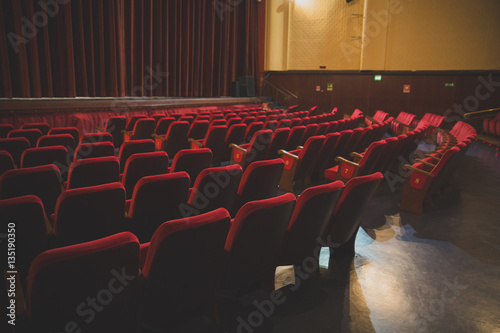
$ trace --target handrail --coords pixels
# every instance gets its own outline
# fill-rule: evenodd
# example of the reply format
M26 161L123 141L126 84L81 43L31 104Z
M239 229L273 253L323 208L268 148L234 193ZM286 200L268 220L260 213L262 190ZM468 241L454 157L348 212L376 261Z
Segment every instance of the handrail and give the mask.
M472 118L489 116L491 112L500 112L500 108L494 108L492 109L482 110L471 112L465 113L464 115L464 119L470 119Z
M295 98L296 100L299 97L284 87L280 85L271 83L268 79L268 75L263 78L263 84L265 85L269 84L270 86L274 88L279 92L286 96L290 96Z

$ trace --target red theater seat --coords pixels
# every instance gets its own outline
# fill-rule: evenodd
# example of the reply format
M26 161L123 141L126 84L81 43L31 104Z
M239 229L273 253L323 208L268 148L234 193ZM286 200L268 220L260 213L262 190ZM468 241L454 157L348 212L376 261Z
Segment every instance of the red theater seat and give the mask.
M73 138L73 144L72 146L74 150L80 141L80 131L78 131L78 128L74 127L54 127L49 130L49 131L48 135L52 135L67 134L71 135Z
M278 187L284 164L283 160L279 158L276 159L252 162L246 169L240 182L232 214L234 216L243 205L251 201L266 199L276 196L278 192Z
M382 174L378 172L371 175L362 176L351 179L346 184L338 203L330 220L323 234L322 238L332 244L337 244L330 247L330 262L329 269L331 269L336 258L345 256L354 257L354 246L357 233L367 206L377 189L384 179Z
M210 125L209 121L205 120L195 120L190 127L188 134L188 138L192 138L198 140L200 140L204 138L210 126Z
M324 173L324 170L330 167L334 164L335 153L336 147L340 137L340 133L336 132L334 133L330 133L326 135L322 146L317 158L316 163L313 169L313 174L319 175L321 178Z
M304 136L305 130L305 126L296 126L294 127L289 127L291 128L287 142L285 148L285 150L289 151L297 149L297 147L301 145L301 141L303 136Z
M294 192L295 188L300 187L294 185L294 182L299 182L301 186L305 185L306 186L310 185L311 181L311 177L319 154L323 145L325 138L324 136L314 136L309 138L302 149L290 151L281 150L280 152L285 163L279 186L283 191Z
M132 131L123 131L124 138L124 142L132 140L139 140L150 139L155 131L156 125L156 121L152 118L142 118L137 120Z
M325 178L332 180L339 180L346 182L350 179L359 176L370 174L381 171L380 165L384 164L380 161L381 153L386 147L386 142L383 140L372 143L368 148L367 151L361 154L354 152L350 154L354 160L353 162L342 157L336 157L336 161L340 162L338 166L325 170Z
M183 115L177 120L182 121L186 121L191 125L194 121L194 116L187 115Z
M330 123L329 121L329 126L327 130L327 134L332 133L340 132L340 130L338 130L339 126L339 121L331 121Z
M19 138L14 138L0 139L0 150L4 150L8 152L11 156L13 160L15 165L20 166L21 158L22 154L26 149L30 148L30 144L27 138L21 137L17 137Z
M389 114L383 111L379 110L378 110L373 117L367 116L365 116L365 122L366 126L370 126L374 124L382 123L389 115Z
M224 142L224 151L222 155L222 162L230 161L231 157L231 152L232 150L230 146L232 144L239 145L243 144L245 136L247 125L243 124L235 124L235 125L230 126Z
M185 207L185 217L207 212L219 208L224 208L228 210L232 209L242 175L243 171L239 165L228 165L230 166L209 168L204 170L199 174L191 191L188 201L189 207Z
M253 135L258 131L262 130L264 125L262 122L252 122L252 123L248 125L245 135L245 141L248 142L252 139Z
M69 165L69 161L68 152L65 147L61 146L54 146L50 147L30 148L24 151L21 160L21 168L33 167L38 166L52 164L56 165L59 168L64 180L67 175Z
M132 131L134 129L135 125L138 120L143 118L147 118L147 116L145 115L132 115L128 120L125 129L128 132Z
M285 147L290 132L290 128L278 128L273 132L266 157L265 159L271 159L280 158L280 156L279 151Z
M392 120L391 125L391 129L393 134L396 135L403 134L409 131L409 126L412 124L416 117L416 115L404 112L400 112L397 117L397 118Z
M216 297L219 279L223 269L226 257L224 245L228 233L230 222L230 217L226 209L219 209L198 216L165 222L155 232L150 243L141 246L141 257L144 251L148 253L142 270L143 279L142 292L142 311L143 323L148 326L163 330L170 326L191 320L203 314L212 315L216 308Z
M68 176L68 181L66 187L67 189L71 189L99 185L109 183L118 182L120 173L119 170L119 162L117 158L113 156L109 156L107 157L102 157L76 160L70 165Z
M169 156L163 151L157 151L159 152L141 153L134 154L128 158L124 168L122 182L125 188L127 199L131 199L136 184L142 177L163 174L168 174L168 170Z
M326 135L329 127L330 125L330 123L326 122L322 122L318 124L318 128L316 134L314 135Z
M248 291L255 288L263 288L272 289L273 282L269 281L270 277L274 277L275 264L278 257L295 204L295 195L288 193L281 196L247 203L239 210L231 224L225 247L229 255L227 267L222 277L221 290Z
M102 157L114 156L114 151L115 149L112 142L97 142L93 143L81 143L76 149L74 153L74 160Z
M168 117L162 116L161 118L157 120L157 123L155 129L154 134L159 135L164 135L167 133L170 126L175 120L175 118L173 117Z
M423 214L423 209L424 201L431 201L431 196L437 191L436 184L442 184L441 178L446 177L446 173L453 169L450 167L454 165L453 160L455 156L461 149L456 146L447 150L437 162L436 165L427 159L421 160L417 159L417 163L413 165L405 165L404 170L409 171L406 177L403 189L400 210L406 211L415 214Z
M216 166L220 166L224 149L224 144L225 140L228 130L227 126L223 125L224 126L210 126L206 134L204 139L199 141L192 138L188 139L191 144L191 148L195 149L202 148L209 148L212 152L212 165Z
M76 147L74 139L71 134L51 134L47 135L41 136L38 140L36 147L40 148L41 147L62 146L66 148L69 152L73 153Z
M312 269L319 269L319 253L322 247L318 243L318 238L321 237L331 218L345 185L340 181L336 181L328 184L311 187L307 189L298 197L294 211L287 229L287 233L276 264L277 266L296 265L300 266L307 264L307 260L314 261Z
M130 221L131 230L135 233L141 242L149 242L154 232L163 222L172 220L182 218L181 208L187 203L190 184L190 178L186 172L177 172L175 173L142 177L138 182L133 192L132 199L127 202L128 209L127 213Z
M113 139L112 141L115 147L119 148L123 142L123 136L122 131L126 129L126 126L127 122L125 117L123 116L114 116L109 118L106 124L106 128L103 130L99 130L102 132L106 132L112 135Z
M42 133L42 135L47 135L50 129L50 127L48 123L44 122L39 122L41 123L24 123L21 127L21 129L37 129L41 131Z
M357 145L361 136L363 129L361 128L357 128L353 129L349 138L349 139L338 153L338 156L345 157L343 158L347 158L350 156L351 152L357 151Z
M27 285L26 300L26 307L30 323L35 332L57 332L66 331L70 327L72 331L79 330L98 333L109 332L111 326L115 332L133 333L137 331L138 324L137 309L138 282L139 245L136 237L130 233L121 233L94 241L46 251L37 257L30 268ZM98 312L94 306L105 311Z
M37 140L42 136L42 132L38 129L20 129L18 130L13 130L8 133L8 138L25 138L29 141L30 145L30 147L36 147Z
M52 217L53 221L53 228L56 239L56 243L60 246L74 244L98 239L118 232L123 229L125 206L125 190L120 183L111 183L94 186L67 190L58 198L54 216Z
M170 173L175 173L181 171L186 171L190 178L190 185L193 185L199 173L205 169L210 167L212 162L212 153L210 149L206 148L201 148L199 149L190 149L182 150L177 153L174 158L170 169Z
M137 153L146 153L155 151L155 142L151 139L146 139L142 140L136 140L124 142L120 148L118 157L120 164L120 173L123 173L124 168L127 161L130 156Z
M188 143L188 134L190 126L189 122L185 121L174 121L170 126L166 135L165 136L153 135L155 141L156 149L164 151L170 156L174 156L180 150L189 148Z
M214 120L210 122L210 126L208 127L217 126L227 126L227 124L226 120L222 119L214 119Z
M300 145L304 145L305 143L310 137L315 136L319 127L319 125L317 124L307 124L305 130L304 134L302 137Z
M61 193L61 177L59 169L54 164L20 169L15 169L4 172L0 177L0 199L6 199L29 195L34 195L40 198L43 203L47 216L53 213L57 199Z
M9 152L5 150L0 150L0 176L6 171L13 169L14 169L14 162Z
M229 127L230 129L233 125L240 124L242 123L242 119L238 117L236 117L229 119L227 122L228 129Z
M0 124L0 138L7 138L10 131L14 130L14 126L10 124Z
M102 133L87 133L82 135L80 139L80 144L97 143L106 142L113 143L113 136L109 133L106 132Z
M266 121L264 124L263 129L270 129L274 131L274 130L278 128L277 126L278 122L277 120L269 120L271 121Z
M277 128L281 128L290 127L290 123L291 123L290 119L282 119L278 121Z
M231 144L230 147L232 148L231 163L232 164L239 163L244 170L249 163L265 159L272 136L273 132L270 130L260 130L255 133L251 140L248 144L239 145Z
M47 243L49 227L45 222L45 213L42 201L36 196L30 195L15 198L0 200L0 225L3 231L1 232L7 232L9 223L15 223L16 267L20 274L23 285L28 272L29 267L34 258L41 253L47 248ZM1 241L0 248L7 254L8 241Z
M302 120L301 118L292 118L290 124L290 128L292 128L296 127L300 125ZM305 127L304 124L303 126Z

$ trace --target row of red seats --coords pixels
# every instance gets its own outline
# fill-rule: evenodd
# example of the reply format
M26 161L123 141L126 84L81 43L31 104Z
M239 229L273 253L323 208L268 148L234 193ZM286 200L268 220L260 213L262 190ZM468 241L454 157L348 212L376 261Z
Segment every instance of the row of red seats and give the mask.
M328 241L332 254L341 252L353 255L355 239L365 207L384 178L380 173L355 178L346 183L336 182L309 188L296 199L294 195L288 194L245 204L232 220L228 211L222 208L189 218L167 221L155 230L150 242L141 244L133 234L126 232L87 242L48 250L40 254L46 236L43 218L43 207L36 196L0 201L1 216L17 221L17 246L23 252L18 253L19 260L28 257L34 258L29 268L25 284L26 296L26 314L18 313L17 327L26 327L32 331L64 331L69 322L75 327L94 332L108 331L110 327L119 332L137 332L140 324L163 331L176 324L188 321L194 316L205 314L217 322L219 307L217 300L219 295L242 295L256 288L274 289L273 282L275 267L281 265L302 265L306 262L318 269L318 258L313 256L319 247L318 236ZM92 312L95 308L81 301L92 297L104 311Z
M498 137L500 137L500 112L496 114L494 118L488 119L484 119L483 122L483 132L486 134Z
M360 153L356 152L349 153L353 159L352 161L342 156L335 157L340 164L330 169L325 170L325 178L332 180L338 180L347 181L352 178L357 176L370 174L375 172L379 172L385 174L395 168L395 164L399 156L409 156L428 129L428 125L424 122L420 122L416 129L410 132L371 143L366 151ZM390 123L390 119L386 122Z
M57 162L57 166L69 166L71 161L86 158L108 156L113 156L115 152L110 133L92 133L83 135L80 139L80 144L75 150L75 144L71 134L55 134L39 137L36 148L31 148L26 138L18 138L0 139L0 150L5 150L11 154L13 161L9 162L5 155L4 163L0 163L0 170L4 171L13 167L12 164L22 167L39 165ZM227 126L211 126L205 135L205 139L197 140L203 133L196 134L192 125L189 130L188 123L180 121L171 122L171 129L166 137L171 144L160 146L161 150L166 150L168 155L173 156L181 149L188 148L187 141L187 135L192 135L191 140L200 147L210 147L213 153L212 165L219 166L221 162L230 160L230 152L229 143L240 144L245 142L245 136L249 137L263 126L259 122L248 125L242 124L233 125L228 131ZM315 124L310 124L305 127L299 126L293 129L293 134L287 146L276 146L276 153L279 148L292 149L299 145L304 144L304 140L313 135L327 133L350 126L347 121L342 120L338 122ZM135 148L134 152L146 152L155 151L143 140L132 140L138 145L143 145L142 151ZM126 159L130 154L122 154L121 149L119 153L120 164L122 173ZM130 149L132 145L127 142L123 145ZM66 180L67 170L61 170ZM65 146L56 148L50 146L56 145Z
M424 203L431 203L434 195L439 194L444 184L449 181L460 160L462 159L472 141L476 136L476 131L471 125L460 121L455 124L450 132L440 129L438 132L438 145L436 150L422 159L417 159L413 165L406 164L404 167L407 173L402 194L400 209L406 211L416 214L423 214Z
M354 151L360 151L373 142L380 139L385 133L389 125L390 121L363 128L356 128L353 130L345 130L338 132L330 133L325 136L315 136L308 139L304 146L292 151L281 150L280 152L285 163L285 167L280 184L280 188L287 191L293 192L301 186L310 186L312 178L322 178L325 170L336 164L335 158L338 156L347 156Z

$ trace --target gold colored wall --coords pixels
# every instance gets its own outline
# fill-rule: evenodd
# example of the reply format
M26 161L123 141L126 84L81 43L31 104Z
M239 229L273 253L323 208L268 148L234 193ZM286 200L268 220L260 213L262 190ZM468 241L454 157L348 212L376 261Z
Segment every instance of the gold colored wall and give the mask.
M500 69L500 0L353 0L350 4L343 0L267 0L266 70L318 70L323 65L328 70L462 70Z

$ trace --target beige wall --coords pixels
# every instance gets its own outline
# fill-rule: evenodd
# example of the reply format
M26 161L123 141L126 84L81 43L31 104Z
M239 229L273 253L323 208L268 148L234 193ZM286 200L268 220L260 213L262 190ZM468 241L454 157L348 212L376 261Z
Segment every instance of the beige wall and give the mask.
M327 70L451 70L500 69L500 0L353 0L350 4L343 0L268 0L267 17L266 70L316 70L325 65Z

